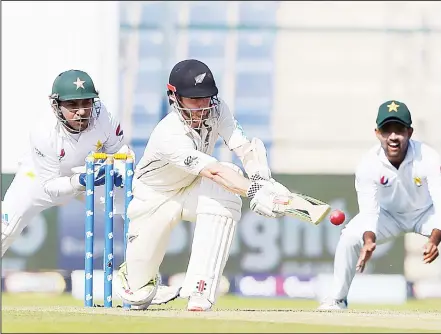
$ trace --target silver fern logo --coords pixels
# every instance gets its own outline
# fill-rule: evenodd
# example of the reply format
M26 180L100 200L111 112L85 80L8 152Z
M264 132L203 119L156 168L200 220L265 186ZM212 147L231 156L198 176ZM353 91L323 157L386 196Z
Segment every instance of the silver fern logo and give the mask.
M187 166L191 166L191 167L197 164L198 157L190 156L189 156L184 160L184 164Z
M202 83L206 75L206 73L201 73L203 74L198 75L194 78L195 80L195 87L198 84Z

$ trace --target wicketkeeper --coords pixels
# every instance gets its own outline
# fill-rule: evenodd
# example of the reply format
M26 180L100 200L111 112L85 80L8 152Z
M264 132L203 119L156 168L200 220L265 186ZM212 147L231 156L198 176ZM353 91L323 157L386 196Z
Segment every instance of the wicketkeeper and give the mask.
M50 104L53 114L37 122L31 131L29 146L26 154L20 162L17 172L2 201L2 257L13 242L36 215L48 208L64 204L73 199L82 199L85 192L85 159L90 151L109 153L133 153L124 142L123 131L119 122L113 115L109 113L102 102L91 78L87 73L79 70L69 70L58 75L53 83ZM124 173L124 163L115 162L115 167L120 170L115 172L115 214L124 214L124 190L122 189ZM105 165L97 162L95 175L96 197L97 205L101 204L104 192L105 171Z

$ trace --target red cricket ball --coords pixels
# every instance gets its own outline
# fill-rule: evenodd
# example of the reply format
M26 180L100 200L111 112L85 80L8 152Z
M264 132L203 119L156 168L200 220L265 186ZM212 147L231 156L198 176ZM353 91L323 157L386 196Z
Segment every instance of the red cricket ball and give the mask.
M343 211L339 210L336 210L332 211L329 218L331 223L335 225L341 225L345 220L345 215Z

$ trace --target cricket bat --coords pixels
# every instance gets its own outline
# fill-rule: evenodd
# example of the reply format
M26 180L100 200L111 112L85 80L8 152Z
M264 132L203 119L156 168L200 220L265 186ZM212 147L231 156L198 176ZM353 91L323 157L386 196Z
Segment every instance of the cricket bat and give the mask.
M298 193L292 193L288 195L279 195L274 198L274 202L275 206L274 211L288 215L299 219L303 221L317 225L327 216L331 208L328 204L324 202L306 195Z

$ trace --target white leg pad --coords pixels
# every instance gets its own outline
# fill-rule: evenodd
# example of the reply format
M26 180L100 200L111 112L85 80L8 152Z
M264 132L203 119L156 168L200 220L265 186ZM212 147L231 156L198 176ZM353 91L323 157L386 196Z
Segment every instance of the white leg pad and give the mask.
M240 196L228 191L209 179L202 178L197 194L196 223L194 234L190 259L185 279L180 294L181 297L190 297L188 308L190 310L192 304L198 304L200 301L201 310L208 310L215 301L220 279L228 259L237 223L240 220L242 203ZM241 172L239 168L232 164L225 164L238 172Z
M237 223L233 219L217 215L205 214L198 214L196 222L197 226L195 230L190 260L182 289L180 293L180 297L189 297L195 294L203 295L212 305L215 302L217 289L226 263L228 258Z
M157 292L159 284L161 279L159 274L157 274L156 279L152 281L146 283L142 288L134 290L130 289L127 279L127 266L125 262L120 268L116 278L118 284L116 286L116 292L124 302L135 306L135 309L147 309L151 303Z
M136 306L142 306L141 310L142 309L146 309L151 303L157 292L158 286L151 285L135 291L129 290L131 289L126 290L118 286L118 288L116 292L125 303Z

